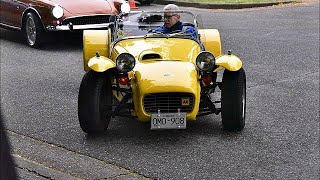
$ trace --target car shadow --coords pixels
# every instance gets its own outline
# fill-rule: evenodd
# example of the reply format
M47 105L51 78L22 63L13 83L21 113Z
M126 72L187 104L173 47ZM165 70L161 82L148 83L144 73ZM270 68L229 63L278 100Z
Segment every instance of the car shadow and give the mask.
M19 31L11 31L6 29L0 28L0 38L1 40L5 40L13 42L19 44L24 44L24 40L23 33Z
M83 45L82 36L83 35L82 32L77 32L73 33L69 32L57 32L53 33L50 33L48 39L47 43L45 44L44 45L41 49L49 51L61 51L78 50L82 50Z
M139 122L135 119L125 118L118 118L114 119L110 122L108 130L104 133L96 134L85 134L86 141L95 142L113 142L117 143L120 139L125 143L130 143L134 142L140 145L149 145L147 144L160 145L164 143L164 142L168 144L183 144L188 143L191 139L195 139L199 137L210 137L220 139L231 139L239 135L240 132L231 132L223 130L221 123L221 118L217 118L220 116L212 117L209 115L197 119L197 121L187 123L187 128L180 130L150 130L150 123L143 123Z
M45 42L41 47L37 48L40 52L41 50L48 51L69 51L82 49L82 32L77 32L73 33L69 32L52 32L46 34ZM23 33L20 31L13 31L1 28L0 29L0 39L12 42L26 47L27 48L31 48L26 44Z

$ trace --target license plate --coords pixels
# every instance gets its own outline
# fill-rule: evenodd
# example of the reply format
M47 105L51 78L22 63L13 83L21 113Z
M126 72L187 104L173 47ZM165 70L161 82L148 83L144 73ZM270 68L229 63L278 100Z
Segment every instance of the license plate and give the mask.
M151 130L162 129L186 129L186 113L164 113L162 114L152 114L151 117Z

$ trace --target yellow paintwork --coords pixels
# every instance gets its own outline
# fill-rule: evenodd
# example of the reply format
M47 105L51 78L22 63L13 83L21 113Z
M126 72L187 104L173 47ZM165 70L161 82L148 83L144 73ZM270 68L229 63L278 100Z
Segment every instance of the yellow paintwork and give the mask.
M143 101L143 97L148 94L154 93L171 92L182 92L191 93L195 96L194 104L194 108L191 113L187 113L187 120L195 120L199 109L200 97L200 85L198 80L198 76L196 68L192 62L176 61L149 61L139 63L134 70L134 77L131 81L131 85L133 94L135 110L139 120L142 121L150 121L150 114L146 114L144 110Z
M118 55L125 52L133 55L136 60L136 65L133 71L129 72L130 86L132 90L133 100L135 110L132 114L138 116L138 121L150 121L151 117L144 111L143 100L144 96L151 93L178 92L192 93L195 97L194 102L194 108L191 112L187 114L187 120L195 120L199 110L200 96L201 88L199 78L199 74L195 64L196 58L201 51L200 45L195 41L190 39L168 38L143 38L125 39L111 44L110 41L109 31L101 30L84 31L84 69L87 71L92 69L98 72L102 72L110 68L115 67L115 60ZM221 44L219 32L214 29L204 29L199 31L203 43L207 50L215 55L216 59L216 63L219 67L215 71L225 68L232 71L241 69L242 63L240 59L233 55L221 55ZM113 92L116 97L121 100L123 96L119 93ZM101 55L99 58L94 56L98 50ZM124 85L120 87L126 88ZM148 56L149 58L143 58Z
M216 29L199 29L200 39L202 43L205 47L206 51L208 51L210 52L216 57L220 56L222 52L221 43L220 34L218 30Z
M131 53L137 60L141 60L141 54L146 54L146 51L150 53L155 52L159 54L162 58L162 60L167 60L190 61L195 61L196 57L202 51L199 45L196 41L188 39L170 38L141 38L137 39L131 39L123 40L115 44L114 48L111 53L111 59L115 59L118 55L122 53L127 52Z
M215 68L213 72L217 72L223 69L223 67L222 66L218 66L216 69Z
M235 71L239 70L242 66L242 62L239 58L234 55L222 55L222 52L220 35L219 31L216 29L200 29L199 32L201 41L205 47L206 51L208 51L212 53L216 58L216 62L215 62L219 67L213 71L216 72L224 68L230 71Z
M143 58L145 55L152 54L157 55L160 57L149 59L147 60L159 60L163 59L161 54L159 52L151 50L145 50L141 52L138 58L139 61L143 60Z
M97 72L103 72L109 69L116 67L115 63L110 59L104 56L96 57L97 56L93 57L88 61L88 67L93 70Z
M88 63L89 59L90 59L96 55L96 52L99 52L101 56L109 57L109 47L111 39L110 32L110 30L84 30L83 33L83 60L84 70L89 72L90 68L88 67Z
M194 94L195 100L194 108L191 113L187 113L187 120L195 120L199 109L200 97L200 85L196 68L194 64L197 56L201 51L201 48L197 42L189 39L165 38L141 38L137 39L131 39L123 40L115 44L111 54L111 59L115 59L120 53L129 52L136 58L136 65L133 71L129 75L134 101L135 113L140 121L150 121L151 115L145 113L143 103L143 97L148 94L152 93L171 92L186 92ZM141 59L148 54L158 54L160 58L155 58L144 60ZM121 99L120 94L118 99Z
M230 71L238 71L242 66L242 62L237 56L230 54L232 55L225 54L227 55L223 55L216 58L216 65L221 66L226 69Z

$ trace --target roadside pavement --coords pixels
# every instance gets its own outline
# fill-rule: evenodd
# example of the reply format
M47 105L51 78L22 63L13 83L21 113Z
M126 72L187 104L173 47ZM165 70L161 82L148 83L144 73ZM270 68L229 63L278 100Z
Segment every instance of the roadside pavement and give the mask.
M105 179L112 180L124 180L128 179L135 180L140 180L149 179L149 178L129 170L110 163L105 162L95 158L82 154L76 152L44 141L34 139L30 137L10 131L8 131L8 136L11 142L12 152L13 160L14 158L18 179L46 180L50 179L65 180L71 180L92 179L101 180Z

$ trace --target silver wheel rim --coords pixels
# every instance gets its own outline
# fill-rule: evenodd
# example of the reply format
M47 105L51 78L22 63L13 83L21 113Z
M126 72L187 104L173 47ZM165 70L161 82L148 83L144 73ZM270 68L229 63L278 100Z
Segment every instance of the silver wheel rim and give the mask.
M36 40L36 28L34 20L30 17L29 16L26 22L26 33L28 42L30 45L34 45Z

